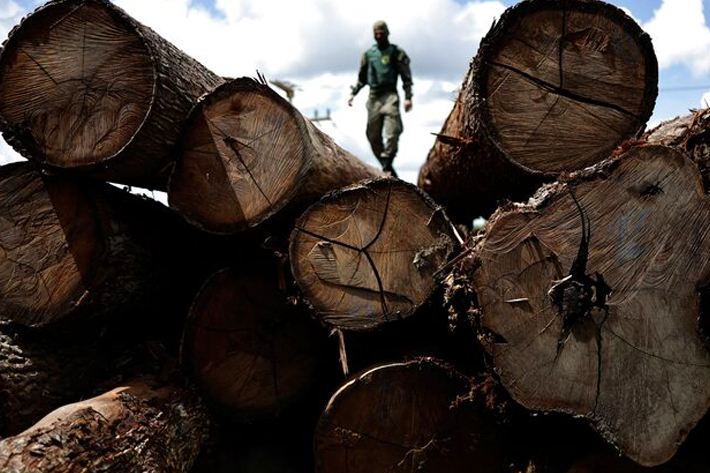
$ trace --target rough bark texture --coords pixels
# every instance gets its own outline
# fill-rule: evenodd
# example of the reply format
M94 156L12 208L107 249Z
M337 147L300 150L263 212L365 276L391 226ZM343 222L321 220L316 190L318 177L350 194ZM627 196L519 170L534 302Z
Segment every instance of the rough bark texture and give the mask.
M380 179L366 182L329 194L307 210L298 221L290 239L289 255L293 274L297 283L322 320L329 325L348 330L370 330L384 323L408 317L428 298L436 286L435 276L459 247L454 228L442 210L413 185L394 179Z
M267 268L254 268L250 271L235 268L222 270L211 276L203 286L192 305L182 341L182 362L205 395L218 409L240 420L254 420L259 418L276 416L309 393L319 382L319 369L322 362L325 335L308 315L287 302L286 295L279 289L277 277Z
M129 374L140 366L149 358L148 351L134 339L122 336L118 337L111 331L93 329L80 332L41 332L29 330L6 321L0 321L0 436L14 435L28 427L52 410L63 404L94 394L98 384L118 376Z
M166 250L165 235L169 234L170 217L163 205L130 194L107 184L73 180L47 175L27 161L0 167L0 297L0 313L3 317L28 326L39 326L79 318L109 318L113 316L128 316L155 310L157 302L166 307L170 306L159 298L167 292L173 279L160 252Z
M208 420L206 411L197 395L191 390L178 385L158 387L138 382L111 391L95 398L62 407L52 412L28 430L0 442L0 469L7 473L78 473L83 472L148 473L173 473L188 472L208 434Z
M0 127L6 140L25 157L50 166L84 173L101 179L149 188L165 188L173 157L171 153L191 108L199 97L224 81L155 33L106 0L55 0L39 8L12 30L0 54Z
M698 289L710 277L710 202L705 194L696 166L688 159L670 148L657 146L634 147L619 160L570 181L544 188L530 205L499 212L492 218L485 237L476 249L478 264L472 279L481 309L481 330L494 367L513 398L527 408L542 411L559 411L586 417L600 433L618 446L622 453L642 465L658 465L668 460L710 406L710 356L699 326L701 297Z
M184 215L187 220L208 231L228 233L255 226L278 212L288 209L301 210L328 192L381 174L336 145L328 136L321 132L289 103L266 85L247 78L240 78L221 86L203 99L193 111L178 153L178 161L170 180L169 205Z
M696 163L700 171L705 189L710 190L710 108L693 111L687 115L676 118L663 123L646 133L643 138L649 143L670 146L685 154Z
M355 473L446 472L453 473L475 471L484 473L504 471L497 428L478 401L465 401L457 403L457 399L469 393L470 386L468 380L449 368L431 359L423 359L406 363L397 363L377 366L355 377L336 392L327 405L316 430L315 442L316 473Z
M484 38L464 80L457 101L420 173L419 185L445 207L454 220L466 223L481 215L488 216L502 199L517 200L530 196L544 179L554 178L558 173L578 170L607 158L621 142L640 133L652 112L657 92L657 63L650 39L635 22L614 6L594 0L526 0L507 10Z

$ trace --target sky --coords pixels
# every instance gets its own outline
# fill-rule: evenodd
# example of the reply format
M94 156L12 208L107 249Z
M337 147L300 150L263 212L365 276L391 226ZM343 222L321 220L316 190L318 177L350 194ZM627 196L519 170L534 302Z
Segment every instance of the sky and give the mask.
M372 23L381 19L388 22L391 40L410 55L414 82L413 110L403 115L404 131L400 140L400 150L394 164L401 178L414 182L438 132L453 106L457 91L482 38L504 10L518 2L507 0L284 0L113 0L116 4L216 73L227 77L256 76L258 70L269 80L288 81L296 86L293 104L307 118L329 116L330 120L318 121L318 126L343 148L372 165L377 165L365 136L367 90L360 91L352 107L346 106L351 87L355 83L360 55L373 44ZM609 2L625 11L651 36L659 64L659 94L649 127L710 103L710 0L618 0ZM0 0L0 38L6 38L8 32L25 15L44 2L32 0ZM0 164L21 159L3 140L0 144Z

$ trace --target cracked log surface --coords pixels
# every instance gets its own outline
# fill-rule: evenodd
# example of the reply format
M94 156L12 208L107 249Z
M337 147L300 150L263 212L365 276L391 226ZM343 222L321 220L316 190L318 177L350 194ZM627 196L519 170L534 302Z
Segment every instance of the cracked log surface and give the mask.
M484 240L475 249L480 266L471 277L480 305L483 342L501 381L516 401L533 410L563 412L587 418L598 431L635 462L650 466L667 461L710 406L710 355L699 325L701 296L698 289L710 277L710 205L695 165L680 153L662 146L635 147L602 170L544 188L530 204L494 214Z
M276 415L309 393L311 387L318 383L318 372L325 340L321 339L320 327L306 314L287 303L286 297L277 286L277 279L262 268L247 272L234 269L225 269L217 272L208 279L196 297L191 308L182 342L182 362L209 401L234 418L241 420L252 420Z
M208 435L208 421L207 412L198 396L191 390L179 385L155 386L150 383L141 381L122 386L97 397L58 408L24 432L0 442L0 469L6 473L74 473L78 472L135 473L185 473L189 471Z
M168 197L170 206L180 212L188 221L205 230L218 233L230 233L255 226L277 213L289 210L299 212L328 192L382 174L335 144L332 139L320 131L288 102L266 85L249 78L239 78L223 85L202 99L193 111L178 153L177 164L171 176Z
M480 402L474 399L457 402L458 398L468 395L471 387L468 380L449 367L429 357L405 363L396 363L376 366L355 377L341 387L330 399L319 421L314 440L317 473L370 473L439 472L460 473L474 471L484 473L503 472L499 429Z
M371 330L383 324L410 316L425 302L436 287L435 277L458 246L455 231L442 209L413 185L394 179L379 179L355 185L328 195L309 208L298 220L290 238L289 255L294 278L307 299L314 307L319 318L328 325L347 330Z
M621 142L640 133L652 112L657 92L657 63L650 39L635 22L619 9L603 2L583 0L526 0L507 10L484 38L464 80L457 100L420 172L418 184L446 209L453 221L468 223L480 215L489 216L503 198L518 201L528 198L545 179L553 179L558 173L578 170L607 158Z
M151 30L108 1L102 0L60 0L50 2L36 10L12 30L0 54L0 127L6 140L25 157L50 166L88 174L109 181L151 188L165 188L172 159L172 150L191 108L199 97L224 81Z
M159 298L170 288L171 278L160 255L166 241L160 237L168 228L168 212L162 205L130 194L105 183L80 181L46 175L29 162L19 162L0 167L0 316L23 325L36 327L73 319L95 319L134 316L139 313L159 312L156 305L169 306Z

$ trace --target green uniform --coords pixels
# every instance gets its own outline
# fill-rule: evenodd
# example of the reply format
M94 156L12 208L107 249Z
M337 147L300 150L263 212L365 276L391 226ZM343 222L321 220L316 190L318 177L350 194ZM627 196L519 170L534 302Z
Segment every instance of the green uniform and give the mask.
M401 77L405 98L411 101L412 93L412 81L409 58L405 52L394 44L390 44L381 50L376 43L362 55L357 84L352 87L352 95L356 95L366 84L370 88L367 106L368 113L367 136L373 152L385 170L392 170L392 162L397 152L399 137L403 130L399 107L399 96L397 92L397 79Z

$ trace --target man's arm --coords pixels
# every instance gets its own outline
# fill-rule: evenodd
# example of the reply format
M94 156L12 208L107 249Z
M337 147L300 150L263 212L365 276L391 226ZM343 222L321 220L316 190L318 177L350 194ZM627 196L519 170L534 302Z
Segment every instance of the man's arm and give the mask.
M360 63L360 67L358 73L358 80L356 84L351 87L351 94L348 100L348 105L351 106L354 98L357 94L367 83L367 70L368 68L367 53L363 53Z
M402 81L402 84L405 96L404 107L405 112L409 112L412 107L412 84L413 84L410 64L410 60L405 51L398 48L396 64L397 71Z

